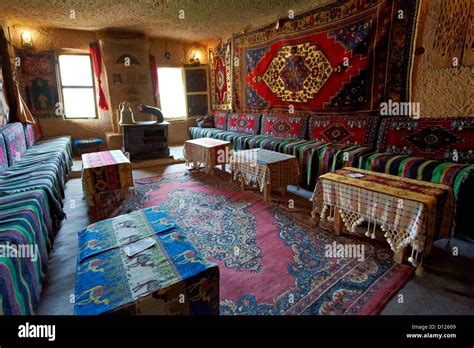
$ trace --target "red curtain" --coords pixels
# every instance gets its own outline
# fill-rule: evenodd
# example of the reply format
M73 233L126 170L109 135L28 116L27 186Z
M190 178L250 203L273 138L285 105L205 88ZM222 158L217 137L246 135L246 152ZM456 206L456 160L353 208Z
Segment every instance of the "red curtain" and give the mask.
M158 102L159 98L158 81L158 77L157 66L155 58L153 55L149 55L149 61L151 78L153 90L154 105L159 107Z
M95 42L90 44L90 53L92 58L93 64L94 72L97 82L98 103L100 110L109 110L107 103L101 84L101 80L100 75L101 77L102 67L100 49L97 42Z

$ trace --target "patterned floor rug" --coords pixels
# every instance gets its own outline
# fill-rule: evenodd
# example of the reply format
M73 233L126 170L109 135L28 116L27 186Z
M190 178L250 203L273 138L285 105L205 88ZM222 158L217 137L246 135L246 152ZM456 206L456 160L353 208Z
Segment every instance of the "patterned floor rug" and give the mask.
M397 264L392 261L393 254L386 247L358 237L346 235L339 237L312 224L310 220L310 202L296 195L268 203L263 202L259 192L250 190L241 191L239 185L231 181L229 173L222 173L214 177L198 172L182 172L156 177L136 180L137 199L127 203L122 213L137 209L156 205L176 216L177 222L186 232L195 245L209 260L218 264L220 269L220 282L221 314L227 315L244 314L250 315L343 314L378 314L387 302L406 282L414 274L411 267ZM357 248L364 254L346 253Z

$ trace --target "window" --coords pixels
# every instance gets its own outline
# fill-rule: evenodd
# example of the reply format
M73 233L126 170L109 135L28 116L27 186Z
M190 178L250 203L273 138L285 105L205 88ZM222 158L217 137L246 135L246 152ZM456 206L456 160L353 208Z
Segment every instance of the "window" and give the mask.
M91 60L90 55L59 55L59 65L64 116L69 119L80 118L96 118L97 116L93 75Z
M185 92L183 73L183 68L174 68L164 67L162 68L158 68L159 91L161 104L161 110L165 118L172 119L185 118L187 115L186 109Z
M186 88L187 106L188 116L202 116L206 115L209 111L209 102L208 83L207 76L209 75L207 67L188 67L185 69L186 81Z

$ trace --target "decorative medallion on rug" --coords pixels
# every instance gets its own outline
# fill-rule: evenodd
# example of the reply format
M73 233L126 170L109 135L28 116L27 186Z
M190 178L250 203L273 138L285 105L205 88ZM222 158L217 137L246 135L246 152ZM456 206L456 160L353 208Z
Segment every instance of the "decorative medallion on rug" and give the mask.
M232 106L231 83L231 43L222 43L221 41L215 50L209 50L210 61L211 101L213 110L231 110Z
M220 313L226 315L340 314L377 314L391 297L403 286L413 273L411 267L394 263L388 247L376 244L370 240L347 236L338 237L308 223L311 209L306 199L295 199L295 208L287 209L287 203L264 203L257 191L241 191L238 184L229 182L230 176L221 174L216 177L211 177L201 173L182 172L135 181L137 199L128 203L123 212L145 207L156 206L174 216L179 226L196 248L210 261L219 264L220 280ZM338 245L364 245L363 258L347 258L329 257L327 253L328 247Z
M235 109L242 112L259 111L287 111L291 104L296 111L312 110L320 112L377 110L381 102L390 98L394 100L407 100L413 36L418 6L417 1L385 0L364 1L344 0L325 5L290 19L281 19L277 28L275 24L233 36L233 100Z

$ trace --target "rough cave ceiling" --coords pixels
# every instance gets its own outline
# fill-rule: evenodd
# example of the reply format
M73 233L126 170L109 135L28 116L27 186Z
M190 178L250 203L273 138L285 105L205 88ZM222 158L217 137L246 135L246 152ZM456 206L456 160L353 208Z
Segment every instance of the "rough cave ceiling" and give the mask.
M163 37L193 41L204 41L230 37L231 34L268 24L280 17L287 16L290 9L296 14L335 0L13 0L0 0L0 18L9 20L16 23L46 27L55 27L85 30L101 30L108 29L134 31L143 33L150 36Z

